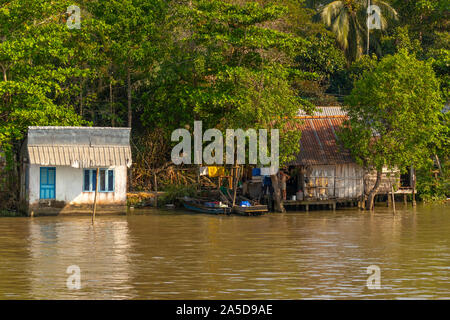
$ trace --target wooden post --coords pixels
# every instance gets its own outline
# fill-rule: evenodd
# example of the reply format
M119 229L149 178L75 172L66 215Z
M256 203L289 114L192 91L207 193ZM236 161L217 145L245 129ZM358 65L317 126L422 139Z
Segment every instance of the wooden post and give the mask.
M94 224L96 212L97 197L98 191L99 172L99 168L97 168L96 171L96 184L95 189L94 202L93 211L92 220L92 224ZM106 177L105 178L106 180Z
M406 207L407 205L407 194L404 194L404 203Z
M411 168L412 174L412 183L413 187L412 200L412 204L414 208L416 205L415 193L416 191L416 175L415 168L413 167Z
M443 172L441 164L439 158L437 154L434 155L436 163L438 167L441 178L443 176Z
M237 166L234 171L233 176L234 180L233 183L234 192L233 190L233 199L232 206L234 207L235 205L237 189L237 185L238 185L237 181L238 177L238 173L239 167Z
M370 4L370 0L368 0L367 9L368 7L367 12L368 16L367 17L367 55L369 55L370 43L370 34L369 23L369 19L371 12L369 12Z
M337 198L336 193L336 180L337 170L337 166L335 166L334 171L334 175L333 179L334 177L333 188L333 197ZM345 184L345 179L344 182Z
M201 180L200 173L200 164L197 171L197 188L199 192L201 189L200 180L201 182L200 178ZM220 185L220 177L219 179L219 187Z
M156 174L155 172L154 176L155 196L155 208L157 208L158 204L158 193L157 178Z
M396 210L395 205L395 196L394 189L392 185L392 184L391 182L391 187L392 203L394 214Z

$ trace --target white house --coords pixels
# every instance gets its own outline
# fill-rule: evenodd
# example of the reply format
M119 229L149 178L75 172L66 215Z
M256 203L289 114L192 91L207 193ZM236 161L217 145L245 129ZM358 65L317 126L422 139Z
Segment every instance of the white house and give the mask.
M96 192L97 213L126 213L127 169L132 165L132 159L130 145L130 128L90 127L28 127L28 135L22 150L21 187L21 199L22 209L29 215L47 215L65 213L79 214L92 212ZM97 169L100 174L97 179Z

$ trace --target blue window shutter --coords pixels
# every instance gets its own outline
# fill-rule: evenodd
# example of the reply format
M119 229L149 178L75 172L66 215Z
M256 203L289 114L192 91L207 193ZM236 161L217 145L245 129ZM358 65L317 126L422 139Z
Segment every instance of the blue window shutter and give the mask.
M89 170L91 171L91 178L92 176L91 183L91 191L95 191L96 190L97 176L96 178L97 172L96 174L96 169Z
M106 170L104 169L100 169L99 172L100 176L99 177L99 184L100 182L99 188L100 186L99 191L103 192L107 191L106 188Z
M108 170L108 191L113 192L114 190L114 170Z
M40 169L40 199L55 199L56 193L55 187L56 183L56 168L42 167Z
M84 169L83 173L84 175L84 180L83 178L84 183L83 187L83 191L88 192L90 191L90 170Z

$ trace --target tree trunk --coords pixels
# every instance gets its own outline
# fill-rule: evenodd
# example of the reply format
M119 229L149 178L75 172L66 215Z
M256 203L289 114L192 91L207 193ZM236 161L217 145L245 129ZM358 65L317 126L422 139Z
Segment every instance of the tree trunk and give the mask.
M131 80L130 68L127 68L127 86L128 112L128 127L131 128L132 122L132 103L131 99L132 99Z
M110 78L109 88L110 100L111 118L111 126L114 127L115 125L115 115L113 99L113 92L112 83L112 79Z
M21 171L21 167L22 169L20 151L21 150L20 146L14 154L14 160L13 172L11 176L9 178L9 183L11 188L14 189L14 193L13 191L14 196L13 203L18 207L20 203L20 199L21 181L22 183L21 175L25 173Z
M278 176L276 173L275 175L271 175L272 186L274 190L274 194L273 192L274 197L274 201L275 203L274 208L276 212L284 213L286 211L283 204L281 193Z
M381 183L382 177L382 170L377 170L377 178L374 186L370 192L369 193L368 198L368 202L367 209L370 210L374 210L374 199L377 193Z
M84 82L82 77L80 77L80 92L79 96L80 108L80 116L84 117L83 116L83 94Z
M233 186L233 197L232 206L234 207L236 203L237 185L238 185L239 173L239 166L235 166L237 167L234 170L233 179L234 177Z
M443 176L443 172L439 157L438 156L437 154L434 155L436 163L438 167L440 174L441 178Z
M132 97L131 78L131 74L129 66L127 69L127 89L128 117L128 127L131 128L132 124L132 100L131 102ZM133 178L133 173L132 168L129 168L128 171L129 180L128 191L131 191L131 186Z

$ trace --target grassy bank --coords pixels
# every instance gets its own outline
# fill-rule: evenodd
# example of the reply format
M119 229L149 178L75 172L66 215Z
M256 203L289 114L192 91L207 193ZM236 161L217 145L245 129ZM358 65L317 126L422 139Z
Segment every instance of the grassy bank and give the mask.
M23 217L24 215L22 213L15 211L0 209L0 217Z

